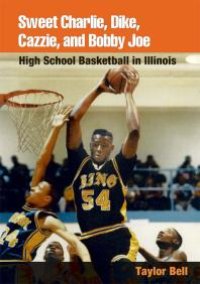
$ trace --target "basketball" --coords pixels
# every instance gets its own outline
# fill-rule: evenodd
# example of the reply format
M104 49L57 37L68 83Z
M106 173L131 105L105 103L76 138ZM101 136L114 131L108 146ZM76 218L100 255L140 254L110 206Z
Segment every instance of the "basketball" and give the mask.
M121 67L114 68L109 71L107 78L109 83L114 90L118 93L122 93L124 89L126 81L122 76L121 73L123 70L123 66L119 66Z
M117 67L110 70L107 76L108 81L112 88L119 94L124 92L124 88L126 83L126 79L123 77L121 73L126 70L127 71L133 72L137 71L133 68L133 66L126 65L122 65L122 66Z

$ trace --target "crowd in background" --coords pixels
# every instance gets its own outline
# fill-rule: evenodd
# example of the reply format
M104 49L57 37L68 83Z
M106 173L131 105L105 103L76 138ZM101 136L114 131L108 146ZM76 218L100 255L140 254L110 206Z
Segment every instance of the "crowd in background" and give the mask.
M133 172L133 173L129 180L128 187L128 195L127 199L128 203L128 210L179 210L200 210L200 165L196 168L192 165L191 156L186 156L182 164L176 169L166 171L162 171L152 155L148 155L146 160L143 164L140 160L137 161L137 165Z
M128 210L180 210L184 211L189 210L200 210L200 165L196 169L192 164L191 156L186 156L184 161L178 168L171 171L171 175L160 168L153 155L148 155L145 162L138 160L130 178L127 185L128 189L127 200L127 206ZM0 156L0 212L14 212L20 210L25 201L25 197L29 188L32 172L27 165L20 163L17 156L12 156L11 159L13 166L9 169L5 166L4 166ZM44 179L48 181L54 185L56 192L63 193L65 197L61 197L54 209L55 212L64 211L75 211L73 200L73 193L70 189L66 189L69 184L68 165L68 159L64 159L62 164L56 163L53 154L47 169L46 174Z
M27 165L20 163L17 156L12 156L11 161L13 165L9 170L3 164L0 157L0 212L14 212L19 210L24 205L25 201L25 197L30 187L30 183L32 174L32 170L29 169ZM47 168L46 173L44 179L49 182L55 187L55 191L60 193L61 197L62 193L68 182L68 179L65 177L68 177L67 170L68 172L67 159L63 159L63 164L61 165L54 160L54 156L52 154L51 160ZM59 203L55 206L54 211L60 211Z

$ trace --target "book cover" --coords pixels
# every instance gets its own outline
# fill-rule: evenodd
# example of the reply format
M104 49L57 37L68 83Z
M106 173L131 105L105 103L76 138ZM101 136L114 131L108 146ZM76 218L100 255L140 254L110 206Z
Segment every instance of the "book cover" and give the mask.
M19 0L8 1L2 0L0 6L0 91L1 95L0 102L3 106L4 97L9 99L0 111L1 138L0 143L2 165L0 205L0 213L1 233L4 229L12 213L19 211L25 200L25 194L39 154L49 133L51 117L61 102L74 106L87 94L98 85L108 70L126 65L133 65L140 77L138 85L134 92L134 97L139 114L141 127L137 153L137 160L127 184L128 188L127 202L128 214L127 226L136 234L142 249L146 250L147 256L143 251L137 254L136 271L139 281L143 281L145 277L153 281L153 276L170 276L171 282L178 278L188 281L198 276L198 263L200 259L200 253L198 249L198 240L200 232L199 213L199 180L200 156L199 152L200 68L200 5L198 0L188 2L168 0L167 4L156 0L148 1L107 1L93 2L89 0L80 1L52 0L35 1ZM120 150L128 131L126 124L126 103L124 94L116 95L108 90L96 98L81 123L84 146L90 154L90 140L94 129L107 129L113 133L115 147L110 157L114 157ZM168 228L174 228L181 235L182 243L177 260L184 262L186 254L188 263L197 263L196 268L183 265L177 268L170 264L165 271L155 265L154 270L149 272L145 265L154 260L166 262L174 261L173 253L162 254L167 248L159 247L158 234L172 234ZM76 218L75 209L71 202L73 196L66 191L67 182L63 176L58 182L65 196L60 199L56 211L70 232L77 233L81 231ZM57 171L49 174L60 178L66 168L67 154L65 143L66 131L62 129L56 144L52 161ZM22 177L22 190L12 182L11 173L16 159L29 170L28 178ZM65 249L66 243L54 234L37 251L34 262L44 262L45 248L53 241L61 242L64 249L65 261L69 261L69 252ZM87 210L92 214L94 209L86 206L96 201L83 197ZM2 234L0 238L0 244L3 245L8 235Z

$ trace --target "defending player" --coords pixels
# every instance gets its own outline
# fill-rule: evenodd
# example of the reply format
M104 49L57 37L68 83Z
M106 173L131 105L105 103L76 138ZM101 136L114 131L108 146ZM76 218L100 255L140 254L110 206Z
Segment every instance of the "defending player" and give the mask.
M56 218L54 214L48 211L53 203L55 195L52 185L45 181L42 181L53 150L59 133L67 118L72 108L68 107L55 116L52 123L52 128L50 133L37 162L35 171L32 178L30 190L26 197L26 202L21 211L13 214L9 220L5 229L0 238L0 261L32 261L36 253L37 249L41 244L44 241L54 232L65 240L76 249L77 253L84 262L90 261L90 257L88 251L84 245L80 242L76 236L66 231L64 224Z
M126 220L126 203L125 198L127 190L125 186L128 176L131 172L135 163L135 158L139 137L139 121L136 106L132 94L138 83L139 77L136 71L131 72L129 68L124 68L122 74L126 82L125 90L126 108L126 118L128 130L128 134L123 143L120 151L113 160L109 160L110 155L114 147L112 133L104 129L98 129L93 132L90 145L91 156L88 155L83 146L80 122L93 102L97 97L101 96L103 92L115 92L109 84L107 77L108 73L95 89L88 95L83 98L74 108L71 114L68 127L67 144L70 171L73 178L71 186L73 186L77 211L78 221L83 234L81 239L87 247L90 253L94 266L104 283L111 283L110 275L112 267L114 279L117 283L125 282L128 278L133 277L133 268L132 261L135 261L138 248L138 242L135 236L124 224Z
M187 257L185 253L185 252L179 250L180 247L182 243L182 238L178 231L173 228L168 228L164 230L160 232L159 231L156 241L157 246L158 244L159 250L158 257L155 256L142 247L138 248L140 253L147 261L152 263L157 262L185 262L187 261Z

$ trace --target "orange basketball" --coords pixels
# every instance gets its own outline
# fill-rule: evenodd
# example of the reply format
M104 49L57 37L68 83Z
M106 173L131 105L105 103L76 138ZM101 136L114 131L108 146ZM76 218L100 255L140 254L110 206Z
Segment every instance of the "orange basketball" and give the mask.
M121 65L121 66L114 68L110 70L107 76L108 81L112 88L119 94L124 92L125 84L126 84L126 80L122 75L121 73L125 70L133 72L135 72L135 68L134 70L133 66L127 65Z
M118 93L122 93L124 90L125 85L126 81L122 76L121 73L123 70L123 66L119 66L121 67L117 67L110 70L107 77L109 83L114 90Z

